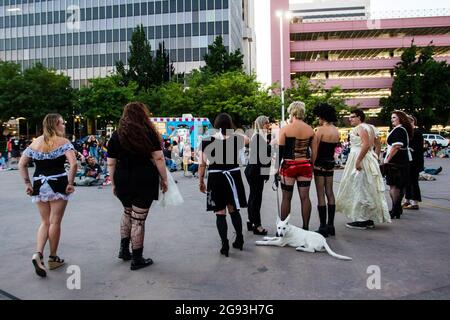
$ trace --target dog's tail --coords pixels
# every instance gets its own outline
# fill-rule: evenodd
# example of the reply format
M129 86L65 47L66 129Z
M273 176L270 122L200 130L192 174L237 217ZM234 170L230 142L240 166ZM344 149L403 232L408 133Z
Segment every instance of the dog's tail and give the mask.
M328 245L326 241L324 241L324 248L326 249L327 253L334 257L338 259L344 260L348 260L348 261L352 260L352 258L345 256L340 255L331 250L331 249Z

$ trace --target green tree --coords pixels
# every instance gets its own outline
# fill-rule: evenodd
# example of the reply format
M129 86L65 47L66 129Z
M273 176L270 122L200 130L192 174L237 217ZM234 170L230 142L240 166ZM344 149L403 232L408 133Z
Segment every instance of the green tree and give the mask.
M175 72L173 65L169 60L169 56L165 48L164 42L158 44L158 47L153 62L152 77L154 86L159 86L166 82L172 80Z
M25 85L21 71L20 66L16 63L0 61L0 121L5 121L12 117L16 117L21 116L20 112L21 112L26 91L25 89Z
M195 112L198 116L207 117L212 121L219 112L228 112L233 118L237 126L249 125L260 115L265 115L275 119L279 119L279 97L269 94L268 88L263 88L261 84L256 81L256 76L235 71L216 75L210 75L206 82L205 75L199 72L194 73L188 81L188 88L185 93L193 103L192 106L195 107Z
M448 121L450 116L450 83L449 66L445 61L441 62L435 61L433 57L434 53L434 49L432 45L420 49L412 43L411 47L406 49L403 53L400 61L395 68L394 73L395 75L390 97L381 99L380 103L383 107L380 116L388 122L391 114L394 110L402 110L417 117L419 125L428 131L433 124L441 124L445 125Z
M217 74L234 71L241 71L243 67L243 56L238 48L234 53L228 53L226 48L223 43L223 38L219 35L212 44L208 46L208 53L205 54L203 58L206 64L207 65L201 69L204 71L209 72L213 74Z
M23 79L26 92L23 96L23 100L21 103L20 114L28 119L30 123L40 126L42 120L46 114L56 112L67 118L72 114L74 91L71 86L69 77L63 74L60 74L53 70L46 69L42 64L38 63L23 72Z
M120 77L120 83L122 86L126 86L132 81L137 83L137 92L148 90L165 82L170 81L174 74L174 68L165 49L164 42L160 43L154 57L152 55L151 46L147 39L143 25L141 24L133 31L130 49L130 54L128 60L128 65L127 69L122 61L116 61L116 67L117 73Z
M329 89L324 89L324 83L320 81L314 83L307 77L295 78L292 84L292 87L286 90L286 95L285 104L286 110L290 103L294 101L301 101L305 103L306 111L306 117L305 121L310 124L315 124L315 117L313 114L314 107L319 103L326 102L333 106L336 110L339 113L348 109L345 103L345 98L340 87L333 87Z
M119 84L120 78L116 76L111 76L104 78L90 79L90 86L82 87L79 91L77 99L77 104L80 111L83 116L93 119L100 118L104 121L109 122L117 123L121 116L125 105L129 102L134 100L134 93L136 92L138 85L132 81L129 82L128 86L122 86Z
M152 67L153 61L150 44L147 40L143 25L137 26L132 35L130 50L130 55L128 59L128 69L126 70L122 61L117 61L116 64L117 73L121 76L123 83L126 87L131 80L138 84L138 90L145 89L149 89L153 83L152 76Z

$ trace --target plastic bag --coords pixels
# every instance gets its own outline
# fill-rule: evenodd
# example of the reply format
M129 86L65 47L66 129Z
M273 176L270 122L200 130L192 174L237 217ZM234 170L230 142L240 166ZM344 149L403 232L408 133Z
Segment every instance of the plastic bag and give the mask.
M180 205L185 202L178 188L178 187L168 169L166 167L166 171L168 179L168 189L166 193L162 193L161 189L160 191L159 200L157 201L160 206L162 207L166 207L171 205L175 206Z

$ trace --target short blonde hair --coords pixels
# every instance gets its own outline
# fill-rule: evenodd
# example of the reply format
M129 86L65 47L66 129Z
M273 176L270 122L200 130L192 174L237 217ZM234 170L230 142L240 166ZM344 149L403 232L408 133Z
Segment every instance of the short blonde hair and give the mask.
M305 114L306 110L304 102L299 101L295 101L291 103L287 110L288 114L292 115L290 116L294 116L298 119L302 120L305 118Z

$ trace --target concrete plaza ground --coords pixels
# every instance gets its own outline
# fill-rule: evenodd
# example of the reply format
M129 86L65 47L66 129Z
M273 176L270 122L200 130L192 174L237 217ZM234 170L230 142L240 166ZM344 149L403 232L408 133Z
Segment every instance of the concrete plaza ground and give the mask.
M249 232L244 233L245 240L244 251L231 250L229 259L219 254L220 243L213 214L205 212L205 196L197 191L197 180L175 173L179 187L185 199L185 206L163 209L154 205L148 219L144 254L154 260L154 265L138 271L130 271L129 264L117 259L121 210L120 202L113 197L110 187L78 187L66 210L59 253L69 265L78 265L81 271L81 290L68 290L66 268L50 271L47 278L41 279L35 274L31 263L39 217L36 207L24 193L24 187L17 171L0 172L0 254L1 258L0 279L0 299L8 299L14 296L20 299L450 299L450 190L449 186L450 159L426 160L426 166L445 168L434 182L420 182L424 200L419 211L406 211L400 220L394 220L391 224L379 225L373 230L359 231L346 228L347 219L338 212L336 218L336 237L328 238L329 245L335 252L354 258L351 262L338 260L324 253L301 253L292 248L258 247L253 242L261 238ZM263 224L273 235L276 216L276 195L267 183L265 188L262 215ZM369 266L379 266L381 274L381 289L367 288ZM301 225L298 196L294 196L291 223ZM313 186L310 193L313 204L311 231L318 227L315 191ZM335 187L336 192L342 171L337 171ZM233 229L229 220L229 238L234 240ZM247 211L243 209L243 220L245 225Z

